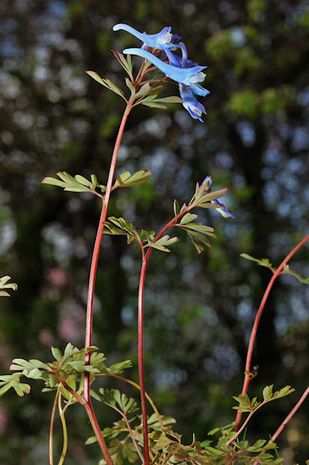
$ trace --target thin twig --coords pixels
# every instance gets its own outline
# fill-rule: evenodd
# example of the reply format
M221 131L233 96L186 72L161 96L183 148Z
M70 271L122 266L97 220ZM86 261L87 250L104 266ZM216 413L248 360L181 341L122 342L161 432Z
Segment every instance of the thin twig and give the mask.
M49 437L49 465L54 465L54 423L57 405L58 401L59 391L57 391L55 397L52 408L50 420Z
M164 429L164 425L162 421L161 416L157 408L152 399L146 391L145 393L146 397L147 401L148 401L157 417L161 428L163 432ZM138 384L131 380L120 375L116 374L109 373L107 376L110 376L120 380L129 384L133 386L140 391L140 387Z
M303 394L296 404L273 435L272 436L269 442L269 443L274 442L275 442L277 438L281 433L287 425L297 411L301 406L308 396L309 394L309 387L307 387Z
M249 344L247 353L244 378L242 390L242 395L245 395L247 393L249 385L251 378L251 368L253 352L256 336L260 321L267 301L271 290L275 282L278 277L283 271L286 265L293 256L306 244L309 239L309 236L305 236L293 249L285 258L273 274L272 278L271 278L262 298L260 305L256 314L253 326L251 331ZM242 412L238 411L236 416L235 427L236 432L240 425L242 416Z
M75 391L68 385L66 381L59 373L50 371L49 373L53 375L57 380L77 401L79 403L82 405L85 405L86 401L85 400L80 394Z
M130 437L135 448L142 463L144 462L144 458L139 446L136 441L134 434L128 419L124 412L123 412L119 410L118 412L119 412L124 420L128 430Z
M58 460L58 465L63 465L66 455L68 447L68 435L66 422L65 415L62 408L62 396L60 392L59 391L58 400L58 407L59 415L61 422L63 434L63 445L61 455L59 461Z

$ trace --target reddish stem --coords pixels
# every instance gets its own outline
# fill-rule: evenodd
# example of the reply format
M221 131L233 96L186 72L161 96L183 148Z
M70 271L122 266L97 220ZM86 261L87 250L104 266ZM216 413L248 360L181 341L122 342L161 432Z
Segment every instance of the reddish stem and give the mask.
M132 107L132 103L129 101L125 109L118 132L113 152L108 178L105 195L102 204L101 212L94 246L91 264L88 289L87 302L86 328L85 339L85 348L89 347L92 343L93 323L93 305L98 262L103 235L105 222L107 214L109 201L113 183L114 173L117 161L119 150L128 116ZM89 397L89 390L85 388L85 397L87 401Z
M270 440L269 439L269 443L274 442L275 442L278 437L287 425L297 411L301 406L309 394L309 388L308 386L296 404L281 424L272 436Z
M143 431L144 453L144 465L150 465L148 429L147 418L147 410L146 393L144 369L144 293L146 273L149 260L154 249L149 247L145 254L142 248L142 263L139 280L138 301L138 368L140 391L142 417ZM193 206L189 206L169 221L158 233L155 237L156 242L167 230L175 225Z
M108 465L114 465L111 457L105 440L102 434L96 415L93 407L92 402L87 402L84 406L91 424L93 430L97 439L99 446L106 461Z
M92 346L93 334L93 307L97 269L105 222L107 214L109 202L118 155L124 131L128 116L132 108L132 102L129 100L125 109L120 125L116 139L109 171L106 189L102 204L101 211L93 252L91 263L88 288L87 303L86 325L85 332L85 348ZM84 398L86 402L84 406L94 431L103 454L108 465L113 465L113 461L110 455L105 441L100 429L92 403L90 393L90 373L85 371L84 380ZM85 364L90 364L90 354L86 351L85 360Z
M148 262L143 252L143 257L141 269L140 274L138 296L138 370L140 391L141 407L142 414L143 432L144 456L144 461L145 465L150 465L149 444L148 434L147 413L146 390L145 386L144 365L144 336L143 332L144 320L144 296L145 280Z
M271 290L275 282L278 277L284 270L284 268L289 261L306 243L309 239L309 236L305 236L285 258L280 265L273 274L272 278L271 278L262 298L260 305L257 312L251 332L247 353L245 369L245 373L242 391L242 395L245 395L247 393L250 381L252 379L251 370L252 359L254 346L257 332L262 315L268 298ZM242 412L238 411L236 418L235 430L237 431L240 425L241 420L242 416Z
M134 94L128 101L120 124L112 156L106 189L102 204L101 212L95 241L91 263L89 278L87 301L86 326L85 331L85 348L92 346L93 334L93 306L98 262L108 208L109 201L113 183L114 173L117 161L119 150L128 116L131 110L134 106ZM86 403L85 407L93 428L106 461L108 465L113 465L113 463L100 429L98 423L92 404L90 393L90 373L85 372L84 379L84 396ZM140 80L142 79L147 70L142 66L138 74ZM85 360L85 364L90 364L90 354L86 351Z

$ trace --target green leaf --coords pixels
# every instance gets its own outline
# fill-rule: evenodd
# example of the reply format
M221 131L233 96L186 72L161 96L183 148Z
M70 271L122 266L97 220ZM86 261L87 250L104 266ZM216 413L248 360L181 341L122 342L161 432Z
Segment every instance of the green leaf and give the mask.
M279 390L274 392L271 400L273 400L281 398L286 396L289 395L295 391L296 390L289 385L288 385L283 388Z
M117 51L114 50L112 51L115 57L120 64L129 76L132 82L134 80L133 75L133 69L132 60L130 55L127 55L126 57L121 53Z
M218 190L206 194L200 195L196 197L194 202L196 207L203 208L218 208L216 205L211 203L212 200L216 200L221 197L227 192L226 188Z
M117 178L113 186L113 189L118 188L124 188L145 183L148 179L151 174L151 170L140 170L132 174L128 171L121 173Z
M247 447L247 451L250 452L259 452L263 450L267 442L266 439L259 439L251 446Z
M140 103L144 105L145 106L152 108L164 109L168 108L164 105L159 103L157 103L154 101L149 101L149 102L144 100L143 99Z
M247 412L249 413L257 409L261 404L261 402L258 402L256 397L253 397L251 400L247 394L243 395L236 396L232 397L239 403L239 406L233 408L244 413Z
M207 434L211 436L216 434L217 433L221 431L221 428L220 427L216 427L214 428L207 433Z
M181 225L185 225L189 223L191 223L196 220L198 216L196 214L188 213L182 217L182 218L180 222Z
M191 239L194 246L199 254L203 252L207 246L209 249L211 246L211 245L208 239L204 235L197 232L191 231L187 231L187 233L190 238Z
M109 79L106 79L99 76L96 72L92 71L86 71L86 75L87 74L96 81L100 84L122 97L125 101L126 100L125 96L121 90Z
M135 240L139 240L139 235L137 231L133 225L129 223L123 218L109 217L105 224L104 234L115 235L126 235L128 244L132 243Z
M173 203L173 207L174 215L177 216L180 212L180 206L178 201L176 200L174 200Z
M178 241L178 238L174 237L171 238L169 235L166 235L155 241L148 240L147 244L145 244L149 247L151 247L164 252L168 252L169 253L170 251L168 247Z
M273 385L269 385L271 386L266 386L263 390L263 400L265 401L267 401L271 400L271 399L273 395Z
M78 349L75 347L70 343L68 343L65 348L64 353L64 357L68 357L74 354L74 353L78 352Z
M182 101L180 97L176 96L158 98L157 94L152 94L150 95L149 95L139 102L140 103L148 107L155 108L160 108L165 109L167 108L165 104L169 104L182 103Z
M84 177L80 175L75 175L75 179L78 183L83 185L91 189L95 188L96 187L95 185L94 187L92 182L88 180Z
M247 260L256 262L259 265L268 268L272 271L274 271L273 265L272 264L269 260L268 258L264 258L260 259L255 258L248 254L244 253L240 254L241 257Z
M199 254L203 252L206 247L210 247L211 245L209 241L205 236L209 236L215 238L216 236L213 228L199 223L195 223L196 218L197 220L197 215L190 213L186 213L183 217L180 222L177 226L186 231L186 232L192 241L195 248ZM197 186L197 191L199 196L199 189ZM195 198L194 202L199 202Z
M118 362L108 367L107 370L110 373L115 374L119 374L126 370L127 369L132 367L132 363L130 360L126 360L124 361Z
M141 86L141 87L137 93L135 94L135 98L137 99L143 97L150 94L148 93L152 91L150 84L148 82Z
M55 185L55 186L64 188L65 191L76 192L95 192L97 187L103 192L106 190L106 187L98 183L97 179L95 175L91 175L91 180L88 180L84 177L80 175L71 176L68 172L58 172L57 175L60 179L49 177L45 177L42 181L43 184Z
M25 394L29 394L31 388L28 384L22 383L20 381L20 377L23 375L20 373L12 373L14 374L6 375L1 375L0 378L0 397L6 393L9 389L14 389L17 395L21 397Z
M130 79L126 78L125 81L125 82L127 86L130 90L131 91L131 95L134 96L135 94L135 86Z
M99 392L100 392L102 401L107 405L118 411L118 407L119 409L126 414L132 413L138 410L138 406L136 401L132 398L127 397L126 395L121 393L118 389L111 389L109 390L101 388L100 387Z
M181 225L180 224L181 228L187 231L192 231L215 238L216 236L214 232L214 228L202 224L190 223L189 224Z
M0 278L0 296L9 297L10 297L9 291L8 293L7 290L10 289L14 291L16 291L18 287L16 283L9 283L9 282L11 278L10 276L5 276Z
M288 274L294 277L299 281L304 284L309 284L309 277L305 277L301 275L301 274L290 269L289 265L285 265L283 272L284 274Z
M30 370L26 376L29 378L34 379L42 379L42 372L37 368L32 368L34 369Z
M62 358L62 354L60 350L58 348L52 347L51 346L51 350L52 354L57 361L58 361Z
M182 103L182 99L180 97L176 96L170 96L168 97L158 98L154 101L160 103L173 104L177 104Z
M215 448L211 446L207 446L206 445L205 450L209 452L216 457L220 457L225 454L225 452Z

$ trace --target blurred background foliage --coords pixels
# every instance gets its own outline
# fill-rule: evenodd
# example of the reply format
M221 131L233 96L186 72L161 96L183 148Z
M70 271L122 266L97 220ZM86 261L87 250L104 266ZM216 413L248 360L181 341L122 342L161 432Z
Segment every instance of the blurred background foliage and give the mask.
M150 33L169 25L187 42L192 59L208 66L207 87L212 92L206 101L208 114L204 125L192 120L186 111L176 105L168 111L139 108L130 116L118 169L152 169L152 183L114 194L110 209L111 214L122 215L140 227L157 228L171 217L173 198L183 202L191 196L196 182L211 174L217 187L229 186L226 204L237 216L237 221L224 221L214 213L204 215L205 221L216 228L218 237L211 249L198 257L186 238L169 255L156 253L151 261L146 292L146 338L147 386L163 413L176 416L179 429L189 441L194 431L201 440L209 429L234 419L232 395L240 392L246 345L253 318L270 272L238 257L241 251L279 263L292 246L302 238L306 225L306 157L308 142L305 130L309 92L307 85L309 44L308 37L309 13L307 1L287 0L155 0L120 0L113 2L94 0L2 0L0 7L0 94L1 113L0 132L0 253L1 275L10 274L20 287L11 299L1 300L0 327L0 370L5 373L13 356L49 359L49 345L63 346L68 340L82 347L87 277L99 211L98 201L86 195L74 194L39 184L43 177L63 170L88 176L95 172L101 181L106 178L112 147L123 106L122 100L90 79L84 72L90 68L121 83L122 73L110 50L135 44L135 39L124 33L112 33L112 24L124 21ZM252 394L266 384L292 384L298 392L257 416L248 434L252 437L271 434L304 388L308 374L308 323L305 301L308 291L291 277L281 278L267 305L258 337L254 363L258 366L258 375L250 388ZM98 277L95 320L95 341L113 362L129 357L136 363L136 291L139 267L138 250L126 246L124 239L105 237ZM32 396L24 400L8 394L0 403L0 465L15 465L17 456L20 464L47 463L48 418L51 406L51 397L35 388ZM280 441L287 464L304 463L308 446L308 425L304 408L287 428ZM83 446L90 429L82 411L76 407L68 421L73 434L67 464L91 465L99 454L94 446ZM305 273L305 249L294 258L292 268ZM110 413L99 406L102 426L111 420ZM176 94L175 86L171 83L166 94ZM129 375L137 378L135 369Z

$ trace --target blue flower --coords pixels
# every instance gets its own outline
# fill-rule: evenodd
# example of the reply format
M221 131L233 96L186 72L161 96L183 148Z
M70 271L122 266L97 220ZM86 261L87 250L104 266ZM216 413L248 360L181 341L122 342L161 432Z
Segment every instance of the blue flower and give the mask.
M155 34L148 34L144 32L142 33L138 31L134 28L130 26L125 24L120 23L113 26L113 31L123 30L129 33L137 38L142 41L144 46L148 46L148 47L160 49L174 48L178 46L171 41L175 40L179 40L179 36L171 33L171 27L166 27L162 29L159 33Z
M236 216L232 214L229 210L225 208L224 204L223 204L217 200L212 200L211 203L218 206L216 209L221 215L221 216L225 218L229 218L236 219Z
M194 85L201 82L205 79L205 75L202 71L207 67L198 65L190 67L185 68L176 66L172 64L168 64L149 52L143 49L135 48L128 48L123 51L124 54L136 55L141 57L149 61L153 64L159 69L168 77L177 82L188 85Z
M182 99L183 106L190 114L192 118L197 119L203 123L202 113L206 113L205 107L195 98L194 94L205 97L210 92L197 83L192 83L189 85L179 84L180 95ZM198 65L194 62L188 59L188 54L186 45L182 41L179 45L182 53L181 57L175 54L170 50L165 50L165 53L170 63L181 68L186 67L193 67Z
M225 218L229 218L236 219L235 215L232 214L229 210L225 208L224 204L223 204L216 199L211 201L212 204L217 206L216 211L217 211ZM209 175L204 180L202 184L203 187L204 185L205 192L206 194L210 192L211 191L212 179Z
M184 107L190 114L193 119L197 119L202 122L203 122L202 113L206 114L206 112L205 108L195 97L191 87L183 84L179 84L180 95L182 100L182 103Z

